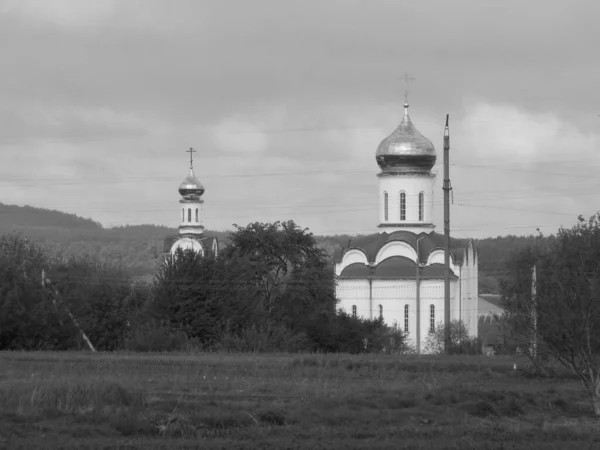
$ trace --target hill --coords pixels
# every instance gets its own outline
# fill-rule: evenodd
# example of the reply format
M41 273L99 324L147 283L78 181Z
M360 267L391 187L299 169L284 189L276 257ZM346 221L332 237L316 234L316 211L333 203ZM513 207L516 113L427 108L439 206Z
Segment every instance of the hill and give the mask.
M6 205L0 203L0 234L18 233L29 238L34 242L44 245L56 257L63 258L75 255L92 255L104 260L119 262L130 269L134 275L141 276L155 273L159 263L164 237L178 232L176 228L152 225L137 225L107 228L95 221L59 211L26 206ZM476 240L480 258L480 293L498 294L498 280L505 274L505 263L511 252L533 241L534 236L509 236L481 239ZM333 236L315 236L316 240L332 259L335 250L343 248L354 235L335 235ZM206 230L208 236L216 236L223 246L228 242L228 232Z
M78 255L88 255L120 263L129 268L137 276L155 273L162 253L163 240L166 236L177 233L177 229L163 226L149 225L141 225L104 228L100 223L74 215L54 210L25 206L7 205L0 203L0 234L16 233L46 247L52 255L61 258ZM207 231L206 235L218 237L220 241L226 241L228 233Z

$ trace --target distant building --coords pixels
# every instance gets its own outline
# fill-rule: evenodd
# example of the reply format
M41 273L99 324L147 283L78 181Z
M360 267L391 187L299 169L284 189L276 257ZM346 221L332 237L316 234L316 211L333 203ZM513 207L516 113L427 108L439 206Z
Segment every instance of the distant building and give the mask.
M190 148L190 166L188 175L179 186L179 193L182 197L179 201L180 205L180 215L179 234L165 238L163 248L163 254L174 254L179 247L184 250L190 249L203 255L210 251L218 254L218 241L216 237L212 238L204 235L204 227L201 220L203 199L201 198L205 191L204 187L194 174L192 153L195 151Z
M409 104L405 103L403 120L393 133L381 142L376 153L376 160L381 170L379 174L379 235L352 240L347 247L335 254L335 270L338 280L336 292L343 309L350 314L367 318L381 317L389 325L396 324L408 333L410 343L422 352L428 334L444 321L444 235L434 232L435 226L432 222L435 174L431 171L436 161L436 152L433 144L415 128L408 114ZM452 238L450 246L450 285L451 318L464 321L471 336L478 336L478 260L477 251L472 240L463 246Z
M481 294L479 298L478 307L478 335L481 340L484 353L495 354L501 347L505 352L509 347L513 347L516 345L509 339L505 335L498 319L504 312L500 295L486 294Z

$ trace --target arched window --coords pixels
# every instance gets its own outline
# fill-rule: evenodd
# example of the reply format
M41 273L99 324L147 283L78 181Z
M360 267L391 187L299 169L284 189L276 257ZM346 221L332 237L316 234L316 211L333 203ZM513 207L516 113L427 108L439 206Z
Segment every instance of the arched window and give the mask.
M400 220L402 221L406 220L406 193L401 191L400 196Z
M383 319L383 307L381 304L378 306L379 312L379 318L382 319Z
M356 305L353 305L352 308L352 317L356 318L357 316L357 309Z
M419 221L423 221L424 219L424 194L425 193L421 192L419 194L419 209L418 213Z
M435 331L435 307L434 305L430 305L430 328L429 332L432 333L436 332Z
M191 208L188 208L188 222L191 222L192 220L192 215Z
M384 192L384 220L387 221L388 221L388 193L386 192Z
M409 331L409 305L405 305L404 310L404 331L407 332Z
M198 222L199 220L199 210L200 209L196 208L195 213L195 221Z

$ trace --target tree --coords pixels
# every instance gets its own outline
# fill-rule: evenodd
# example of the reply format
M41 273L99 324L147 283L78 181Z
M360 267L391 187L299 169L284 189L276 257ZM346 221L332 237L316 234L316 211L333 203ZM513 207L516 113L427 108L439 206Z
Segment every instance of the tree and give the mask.
M528 335L530 352L540 355L550 355L577 376L591 399L596 415L600 417L600 213L587 220L580 216L579 223L570 229L561 228L553 241L542 247L525 249L515 256L511 277L503 283L503 292L507 314L506 324L517 333ZM531 293L532 265L536 266L535 296Z
M75 330L64 323L64 317L48 297L42 286L42 272L49 264L47 253L39 246L20 236L10 235L0 237L0 349L15 349L34 350L67 348Z
M246 258L252 272L256 287L261 292L262 307L270 319L285 324L288 328L304 332L308 325L320 315L334 315L337 301L335 295L334 272L328 267L326 254L317 244L312 234L306 229L301 229L291 220L286 222L277 222L270 224L256 222L244 227L234 225L237 230L230 235L230 244L227 248L225 255L230 258L235 255Z
M450 345L449 354L477 354L481 353L481 344L477 338L470 337L467 326L463 321L454 319L450 323ZM440 322L436 327L434 332L428 334L425 341L424 352L431 354L441 354L445 353L445 329L444 324Z
M209 347L216 344L225 331L236 333L259 320L258 304L260 300L259 293L255 286L251 267L244 258L233 254L230 258L218 257L211 253L204 255L189 250L183 251L179 249L175 255L167 257L154 282L150 315L158 324L161 322L171 329L185 332L189 337L196 338L204 345Z
M102 263L92 258L71 258L67 262L55 265L49 273L49 278L58 310L67 314L68 318L62 321L68 327L74 326L88 338L96 349L103 350L115 350L121 348L128 329L128 322L135 304L128 300L134 295L132 279L123 268L109 264Z

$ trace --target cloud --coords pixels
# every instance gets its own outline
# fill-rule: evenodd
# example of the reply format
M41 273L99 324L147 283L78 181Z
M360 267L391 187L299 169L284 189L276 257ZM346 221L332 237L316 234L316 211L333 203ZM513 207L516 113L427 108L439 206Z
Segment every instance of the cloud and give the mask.
M587 213L598 199L585 193L594 192L599 167L594 153L600 143L598 119L600 62L593 56L600 32L594 21L600 12L600 2L537 0L482 7L480 0L433 1L410 4L389 0L366 1L286 2L271 0L212 2L142 0L0 1L0 36L2 43L0 98L0 158L4 201L62 208L111 224L150 222L176 225L179 181L187 174L187 149L194 146L198 174L206 186L206 226L225 229L233 222L292 218L318 232L376 232L377 212L376 147L402 120L403 73L417 77L410 90L411 116L416 127L433 142L438 152L437 172L441 171L444 114L450 113L452 141L451 172L455 204L452 211L452 228L472 236L522 230L509 227L559 223L573 211ZM437 222L441 228L442 178L439 174L435 186ZM78 182L83 178L91 188L85 190Z
M213 139L215 144L218 149L224 152L237 152L245 154L251 154L263 152L266 148L268 144L268 135L262 131L263 127L259 124L252 123L242 118L232 117L221 122L215 127Z
M463 160L468 159L477 163L505 164L515 167L532 167L541 163L548 164L569 160L590 158L596 150L600 141L600 134L585 133L556 113L531 113L515 105L503 104L492 104L480 101L467 103L465 114L457 128L458 155Z
M46 21L61 26L84 26L104 21L111 17L117 10L118 0L113 0L4 0L2 7L2 11L18 15L36 20Z

